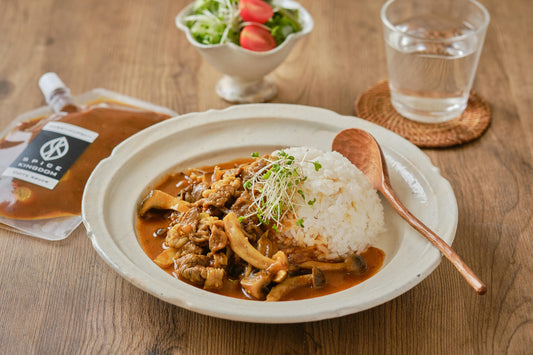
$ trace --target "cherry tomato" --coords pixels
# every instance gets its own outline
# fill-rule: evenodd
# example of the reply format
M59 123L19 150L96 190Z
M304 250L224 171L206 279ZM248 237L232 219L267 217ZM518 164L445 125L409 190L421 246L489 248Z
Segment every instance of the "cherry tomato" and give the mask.
M269 4L264 1L260 0L240 0L238 6L240 13L241 18L246 22L253 22L264 23L268 21L273 15L273 9Z
M257 25L247 25L242 29L240 36L240 44L243 48L248 49L254 51L267 51L276 48L276 42L274 38L269 31Z

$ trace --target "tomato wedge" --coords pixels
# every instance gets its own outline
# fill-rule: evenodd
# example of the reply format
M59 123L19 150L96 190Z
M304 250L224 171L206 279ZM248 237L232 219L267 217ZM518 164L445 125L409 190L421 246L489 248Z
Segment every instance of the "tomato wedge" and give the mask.
M240 44L243 48L248 49L254 51L267 51L276 48L276 42L274 38L269 31L257 25L247 25L242 29L240 36Z
M240 0L238 6L240 13L241 18L246 22L253 22L264 23L268 21L273 15L273 9L269 4L264 1L260 0Z

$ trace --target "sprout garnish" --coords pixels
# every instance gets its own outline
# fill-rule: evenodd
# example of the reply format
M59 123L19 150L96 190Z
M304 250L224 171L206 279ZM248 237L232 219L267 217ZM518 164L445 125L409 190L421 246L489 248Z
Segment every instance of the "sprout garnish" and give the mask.
M256 172L251 179L247 180L243 185L252 194L253 202L250 207L253 211L245 217L256 215L259 221L265 225L269 225L274 222L272 228L277 232L284 217L290 212L294 213L297 220L296 225L303 228L304 226L302 217L298 219L295 213L296 197L298 195L302 198L305 205L306 197L302 188L303 183L307 180L307 176L303 176L302 163L313 163L316 172L322 167L318 161L296 161L294 157L281 150L274 156L265 156L263 158L268 164ZM316 201L316 197L314 199L307 201L307 205L312 206ZM252 157L259 158L259 153L253 153Z

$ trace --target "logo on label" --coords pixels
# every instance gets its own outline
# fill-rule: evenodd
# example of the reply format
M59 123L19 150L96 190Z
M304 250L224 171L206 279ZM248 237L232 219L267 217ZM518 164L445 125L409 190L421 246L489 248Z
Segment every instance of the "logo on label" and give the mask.
M46 124L2 174L4 176L8 176L34 184L51 190L55 188L59 181L92 142L98 137L98 133L84 128L60 121L51 121Z
M40 147L40 154L44 161L48 161L55 160L63 157L67 154L69 149L69 145L68 140L63 136L48 141Z

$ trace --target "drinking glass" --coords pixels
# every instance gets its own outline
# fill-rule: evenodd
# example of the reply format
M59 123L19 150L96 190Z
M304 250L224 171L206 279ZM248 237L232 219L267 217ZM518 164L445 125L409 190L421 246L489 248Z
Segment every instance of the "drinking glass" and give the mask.
M444 0L440 1L422 0L388 0L381 10L381 18L383 26L392 106L403 116L412 120L428 123L435 123L448 121L461 115L467 105L490 16L486 9L475 0Z

